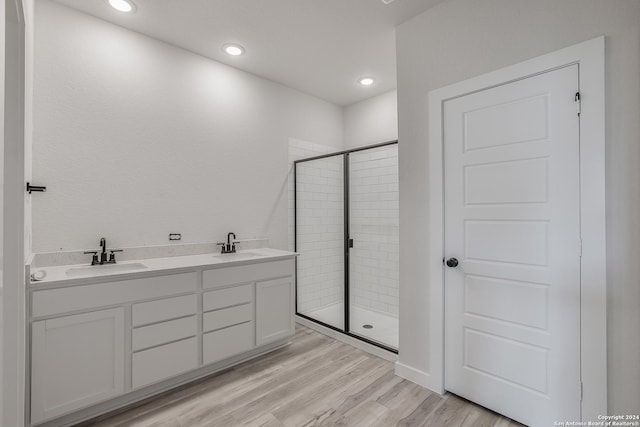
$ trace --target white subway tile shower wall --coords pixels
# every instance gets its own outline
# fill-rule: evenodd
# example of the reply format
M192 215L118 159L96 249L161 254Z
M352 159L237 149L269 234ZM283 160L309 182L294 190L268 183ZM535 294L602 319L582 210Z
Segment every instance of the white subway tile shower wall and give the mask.
M297 311L303 314L339 302L343 300L344 265L343 260L343 205L343 157L332 157L315 161L298 164L297 194L298 198L298 233L297 250L301 254L297 261L298 270L297 283ZM297 140L290 140L290 161L331 153L336 149ZM294 231L293 225L294 205L293 168L290 175L289 195L290 221L290 245L293 250ZM338 318L330 324L342 328L342 319Z
M357 306L385 313L394 316L398 316L399 258L399 213L398 166L398 148L396 144L375 149L350 153L350 233L355 242L350 254L350 283L352 303Z
M295 212L294 205L295 201L294 196L294 169L293 167L294 161L335 152L339 150L334 147L324 145L296 139L290 137L289 142L289 157L288 164L289 168L288 181L288 232L288 242L290 251L294 251L295 243L294 245L295 237L294 216Z

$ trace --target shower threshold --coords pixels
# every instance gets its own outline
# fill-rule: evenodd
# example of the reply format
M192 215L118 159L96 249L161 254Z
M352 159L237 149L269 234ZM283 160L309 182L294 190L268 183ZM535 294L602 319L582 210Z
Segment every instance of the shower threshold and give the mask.
M350 309L350 333L357 335L396 349L398 348L398 330L399 332L398 318L393 316L358 306L352 306ZM333 304L311 311L302 314L318 321L335 327L341 329L345 328L342 320L344 313L344 306L343 302L338 302ZM364 325L371 325L373 328L365 328Z

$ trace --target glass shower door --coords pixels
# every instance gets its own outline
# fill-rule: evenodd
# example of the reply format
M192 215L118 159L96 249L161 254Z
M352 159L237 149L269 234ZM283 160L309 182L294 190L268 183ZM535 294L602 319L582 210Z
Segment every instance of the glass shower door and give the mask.
M391 348L397 349L398 345L399 234L398 145L390 145L351 153L349 153L349 236L352 240L349 256L349 329L351 333Z
M296 163L295 171L296 239L296 251L300 254L297 260L297 313L338 329L344 330L345 265L344 258L344 159L341 155Z

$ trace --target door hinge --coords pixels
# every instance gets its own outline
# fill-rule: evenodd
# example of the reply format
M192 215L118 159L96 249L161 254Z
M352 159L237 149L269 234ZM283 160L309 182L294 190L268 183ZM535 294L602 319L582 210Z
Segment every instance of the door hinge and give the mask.
M578 116L580 116L581 112L581 96L580 92L576 92L574 100L576 104L577 117Z
M578 383L578 400L581 402L583 399L583 384L580 380Z
M583 251L582 246L583 246L581 237L578 242L578 256L581 257L582 257Z

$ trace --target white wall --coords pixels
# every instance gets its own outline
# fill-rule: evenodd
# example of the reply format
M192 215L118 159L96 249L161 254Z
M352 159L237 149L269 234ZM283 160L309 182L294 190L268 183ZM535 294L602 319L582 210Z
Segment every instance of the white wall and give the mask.
M352 148L370 145L378 143L393 141L398 139L397 102L397 90L388 92L345 107L344 108L344 139L346 148Z
M47 0L39 0L36 9L35 102L33 158L33 181L48 188L48 192L33 197L33 251L39 252L93 248L104 235L112 247L168 244L168 232L182 233L183 242L209 242L221 239L230 230L240 238L266 236L274 247L287 249L287 186L288 138L292 137L342 148L342 109L334 105L83 14Z
M400 268L400 362L419 371L428 373L429 328L428 315L425 309L428 305L428 199L428 91L602 35L606 35L606 130L607 204L608 314L609 412L613 414L637 413L640 400L640 267L638 260L640 246L640 119L640 2L633 0L590 0L537 0L448 0L398 27L397 31L400 168L401 261Z

